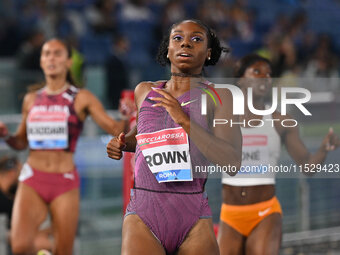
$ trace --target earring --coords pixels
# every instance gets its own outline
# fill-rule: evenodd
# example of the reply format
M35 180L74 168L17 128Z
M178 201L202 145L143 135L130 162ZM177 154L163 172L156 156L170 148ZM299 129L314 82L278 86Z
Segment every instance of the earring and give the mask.
M209 62L211 58L211 57L209 55L208 60Z
M169 58L169 57L168 53L166 57Z

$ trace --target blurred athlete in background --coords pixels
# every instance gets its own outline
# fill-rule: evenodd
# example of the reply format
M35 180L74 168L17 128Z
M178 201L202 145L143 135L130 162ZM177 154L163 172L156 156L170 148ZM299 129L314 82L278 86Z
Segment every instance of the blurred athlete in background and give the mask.
M45 86L40 90L26 94L22 108L22 120L15 134L10 135L5 125L0 122L0 135L9 146L17 150L23 150L28 146L30 150L28 158L21 171L19 178L19 184L14 204L12 220L11 245L14 254L35 254L37 250L33 241L41 224L45 219L50 210L53 228L53 234L55 242L53 254L60 255L71 255L77 228L79 211L79 178L73 159L77 141L83 127L83 123L88 115L103 129L110 134L116 135L125 130L127 121L115 121L107 114L99 100L88 90L76 88L73 84L69 70L72 64L71 57L71 50L65 43L58 39L53 39L48 41L43 45L41 53L40 64L45 76Z
M275 195L275 174L269 171L265 173L255 173L249 174L241 172L232 178L223 173L223 188L222 193L223 201L221 209L218 241L221 255L240 255L244 254L253 255L270 255L279 254L281 241L282 219L282 213L280 204ZM280 157L281 141L285 145L289 154L298 165L305 164L321 164L326 158L328 152L337 148L340 144L339 138L334 134L331 128L316 153L312 154L308 151L299 135L298 127L284 127L280 124L283 119L293 119L288 115L284 116L276 111L271 115L260 116L253 114L245 105L245 114L241 116L239 122L245 121L247 126L241 128L243 138L242 155L242 167L266 165L276 166ZM253 94L253 105L256 110L265 110L265 99L272 86L271 76L272 72L271 64L268 60L257 55L249 55L242 58L236 65L235 76L238 80L237 84L242 90L247 99L247 88L252 88ZM251 121L252 126L260 125L257 127L251 127L247 124L250 119L259 119L260 121ZM275 118L280 121L268 121Z

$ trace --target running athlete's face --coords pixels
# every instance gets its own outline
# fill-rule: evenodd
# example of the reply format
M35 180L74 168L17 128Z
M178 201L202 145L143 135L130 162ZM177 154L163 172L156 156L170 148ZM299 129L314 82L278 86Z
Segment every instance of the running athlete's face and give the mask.
M172 29L170 35L169 39L168 56L171 63L171 72L182 72L194 74L198 74L201 73L204 63L211 55L211 50L208 46L208 40L207 35L205 29L196 23L192 21L184 21Z
M45 75L50 76L54 76L63 75L66 77L67 72L71 66L72 62L68 55L67 49L63 43L57 40L53 40L46 42L43 46L41 53L40 61L40 65Z
M249 87L253 88L253 95L262 97L267 95L269 91L271 88L272 83L271 76L271 68L267 63L262 61L258 61L253 64L247 68L242 78L246 78L242 80L242 87L246 87L245 88Z

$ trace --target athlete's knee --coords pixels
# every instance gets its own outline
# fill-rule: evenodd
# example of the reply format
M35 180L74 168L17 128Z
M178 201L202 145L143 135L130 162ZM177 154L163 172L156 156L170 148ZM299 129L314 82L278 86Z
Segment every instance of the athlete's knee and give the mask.
M13 255L23 255L30 254L33 252L33 248L34 248L31 241L27 239L21 239L11 238L11 248Z
M69 248L63 248L59 249L57 247L53 254L58 255L71 255L73 254L72 247L71 249Z
M73 243L71 244L67 243L63 243L57 242L55 248L54 254L57 255L72 255L73 251Z

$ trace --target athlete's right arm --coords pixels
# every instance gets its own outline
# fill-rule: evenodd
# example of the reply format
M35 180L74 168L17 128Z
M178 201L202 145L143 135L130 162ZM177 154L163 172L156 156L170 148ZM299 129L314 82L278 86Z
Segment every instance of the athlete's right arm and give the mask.
M136 145L137 125L130 130L128 134L124 135L124 133L120 133L120 135L113 138L110 141L107 145L107 153L110 158L118 160L121 159L123 151L131 152L135 152ZM137 107L137 118L136 122L138 122L138 115L142 104L147 94L151 91L151 87L159 84L160 83L146 82L142 82L136 86L134 94L135 96L135 103Z
M28 114L29 108L33 105L35 96L36 95L33 91L33 93L29 93L25 96L22 108L22 115L21 122L18 127L16 132L12 135L8 135L8 130L6 135L5 133L4 136L9 136L5 140L7 144L11 147L16 150L23 150L27 148L28 143L27 139L26 126L26 122ZM3 127L7 130L6 126Z
M142 82L137 85L134 92L135 103L137 108L136 123L138 123L138 118L141 107L141 106L147 95L151 90L151 88L156 86L160 84L161 81L157 82ZM137 130L137 126L135 126L126 136L126 142L127 146L125 150L123 151L135 151L137 141L136 140Z

